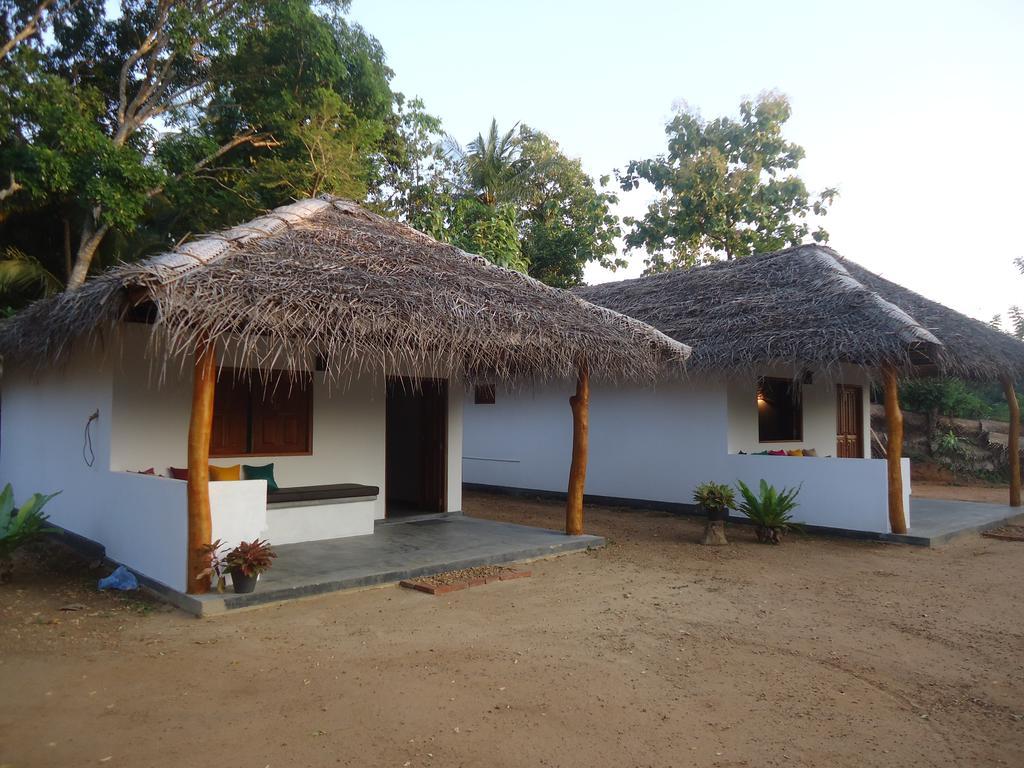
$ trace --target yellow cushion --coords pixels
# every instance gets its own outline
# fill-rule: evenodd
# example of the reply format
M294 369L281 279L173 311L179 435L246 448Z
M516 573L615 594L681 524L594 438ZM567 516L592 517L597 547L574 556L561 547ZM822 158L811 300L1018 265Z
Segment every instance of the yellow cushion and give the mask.
M788 450L787 453L788 456L796 456L801 457L805 455L803 449L796 449L794 450Z
M212 481L236 481L240 480L240 464L227 467L220 467L209 464L209 479Z

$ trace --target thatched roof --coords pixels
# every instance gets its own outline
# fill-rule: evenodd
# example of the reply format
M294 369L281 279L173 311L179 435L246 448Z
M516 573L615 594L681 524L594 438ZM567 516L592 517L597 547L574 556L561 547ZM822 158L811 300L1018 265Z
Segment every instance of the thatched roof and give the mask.
M594 376L607 379L651 380L683 362L690 349L646 325L432 239L408 227L369 212L348 201L315 198L280 208L254 222L182 246L174 252L112 269L88 281L79 291L38 301L0 326L0 351L6 364L48 365L65 357L71 344L86 338L100 339L121 320L146 313L152 323L153 342L166 359L185 359L203 338L217 339L243 366L262 369L303 369L315 355L333 378L345 378L357 373L394 371L508 379L574 376L578 361L585 360Z
M687 370L750 374L769 364L828 368L843 362L873 369L884 363L896 364L905 374L938 373L993 380L1004 374L1024 379L1024 344L1000 331L884 279L823 246L807 245L713 265L578 289L578 296L647 322L672 337L695 347Z

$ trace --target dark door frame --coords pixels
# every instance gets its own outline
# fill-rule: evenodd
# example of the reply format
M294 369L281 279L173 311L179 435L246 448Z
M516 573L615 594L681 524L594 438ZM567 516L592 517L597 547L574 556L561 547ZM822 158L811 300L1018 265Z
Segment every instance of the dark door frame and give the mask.
M450 393L448 380L441 378L398 376L388 376L386 380L385 419L385 517L389 517L389 491L388 473L391 465L390 454L390 410L387 406L387 389L393 384L397 384L406 392L422 394L425 390L423 385L429 383L435 390L436 407L434 412L438 434L433 447L435 454L434 461L421 452L420 459L429 470L432 464L436 463L436 497L427 501L433 507L423 513L437 512L442 514L447 508L448 474L448 425Z

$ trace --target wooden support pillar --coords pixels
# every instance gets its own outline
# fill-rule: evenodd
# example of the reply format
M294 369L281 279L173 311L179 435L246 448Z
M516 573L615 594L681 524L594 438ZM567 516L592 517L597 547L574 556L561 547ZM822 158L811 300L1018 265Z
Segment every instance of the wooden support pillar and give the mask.
M898 393L898 378L896 370L889 366L882 369L887 436L887 461L888 507L891 532L904 535L907 531L905 512L903 505L903 483L901 463L903 438L903 419L899 404Z
M569 479L566 513L566 533L570 535L581 535L583 531L583 502L588 455L589 400L590 392L588 367L585 362L578 366L576 392L570 399L573 418L573 434L572 457Z
M1009 431L1008 446L1010 478L1009 503L1011 507L1021 507L1020 424L1020 412L1013 379L1005 375L1002 379L1005 396L1009 409Z
M202 594L209 590L209 579L197 579L198 574L208 566L201 552L202 547L211 543L212 529L209 490L209 449L211 437L216 373L216 352L213 342L203 342L197 350L195 358L191 412L188 439L188 479L187 484L188 517L187 592L191 594Z

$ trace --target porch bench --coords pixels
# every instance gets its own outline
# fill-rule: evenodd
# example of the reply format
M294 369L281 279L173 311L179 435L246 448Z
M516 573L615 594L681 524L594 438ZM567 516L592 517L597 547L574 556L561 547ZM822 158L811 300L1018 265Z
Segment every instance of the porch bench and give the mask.
M346 500L354 501L375 499L379 494L379 487L352 483L335 484L281 488L267 491L267 504L269 509L277 506L303 506L324 503L342 503Z

